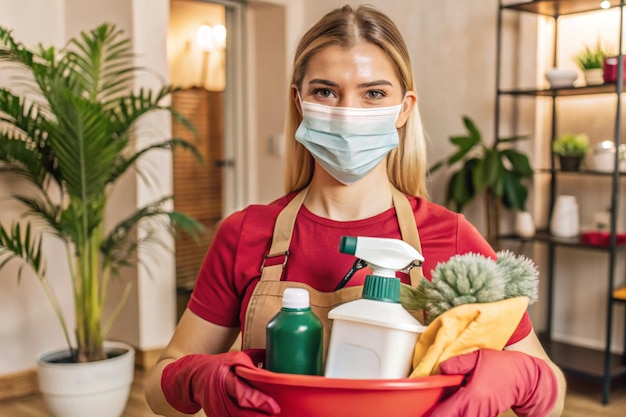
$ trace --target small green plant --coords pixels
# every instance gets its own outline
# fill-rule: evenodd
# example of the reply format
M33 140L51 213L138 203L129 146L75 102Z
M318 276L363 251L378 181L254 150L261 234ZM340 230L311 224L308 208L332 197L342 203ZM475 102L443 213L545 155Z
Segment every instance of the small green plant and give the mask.
M599 40L593 48L586 44L583 49L575 55L574 59L578 65L582 70L597 69L602 69L604 64L604 59L614 55L612 50L603 47Z
M589 147L589 137L585 134L565 133L558 137L553 143L553 152L557 155L561 156L580 157L585 155Z

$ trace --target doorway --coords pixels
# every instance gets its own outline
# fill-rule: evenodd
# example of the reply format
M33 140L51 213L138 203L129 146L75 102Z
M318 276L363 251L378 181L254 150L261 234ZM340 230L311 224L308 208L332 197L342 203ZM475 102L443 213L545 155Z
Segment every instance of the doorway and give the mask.
M174 176L173 183L175 208L191 215L203 223L207 231L199 243L182 236L176 240L176 277L179 315L184 310L199 269L221 219L251 203L268 202L282 194L282 153L277 139L283 127L286 77L285 52L285 6L259 1L246 3L230 0L171 0L167 50L172 85L181 88L173 96L171 104L197 128L195 136L173 120L173 135L196 144L204 159L204 165L198 164L187 152L175 152L174 157ZM201 31L212 36L201 38Z
M172 107L195 127L195 132L191 131L176 119L172 121L173 137L183 139L195 145L204 162L199 161L188 151L176 149L173 155L173 180L174 208L195 218L204 226L205 232L198 241L184 234L179 235L175 242L177 309L179 318L185 307L206 251L213 239L217 225L224 215L227 198L233 198L225 193L225 176L234 174L225 172L232 171L232 155L227 155L225 148L225 106L227 39L229 34L226 25L226 6L201 1L171 0L170 5L170 18L168 32L168 59L171 84L179 89L172 94Z

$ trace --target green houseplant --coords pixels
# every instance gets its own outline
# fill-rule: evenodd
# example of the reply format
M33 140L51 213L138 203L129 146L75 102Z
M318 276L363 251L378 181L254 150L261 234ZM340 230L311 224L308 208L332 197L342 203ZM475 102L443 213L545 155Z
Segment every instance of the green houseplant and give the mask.
M604 83L603 73L604 61L607 57L613 56L615 54L609 49L603 47L600 41L598 41L595 46L585 45L574 57L575 62L584 73L587 85L595 85Z
M104 24L71 40L62 48L38 46L31 49L14 39L10 30L0 27L0 63L21 72L9 88L0 88L0 173L27 182L30 187L20 187L10 196L25 207L24 218L10 225L0 224L0 269L13 260L22 261L18 277L25 265L31 269L45 290L63 330L64 336L75 362L89 362L104 359L103 342L125 298L119 300L113 314L105 320L103 313L109 281L124 267L132 263L132 255L139 245L154 243L155 232L165 227L173 233L178 228L193 234L200 230L197 222L184 214L168 209L165 204L170 198L163 198L138 209L116 225L105 225L105 209L111 190L123 174L132 169L139 170L135 163L147 153L158 149L170 151L175 147L183 147L197 154L193 146L179 139L169 139L136 151L133 139L134 129L140 118L155 111L166 111L177 117L177 113L162 101L173 91L169 86L163 86L157 91L142 89L133 92L129 88L137 71L144 70L134 66L130 39L113 25ZM65 243L70 267L76 325L73 343L68 323L49 284L41 239L47 233L57 236Z
M487 237L490 242L494 241L498 233L499 206L503 206L508 209L521 211L525 211L528 190L524 180L532 177L533 173L528 157L523 153L515 149L510 145L525 138L520 136L505 138L497 138L490 146L485 142L480 131L472 120L468 116L463 116L463 122L467 130L467 134L451 136L449 141L457 148L450 156L429 168L431 174L446 165L453 170L447 188L447 202L453 205L454 210L461 212L466 205L479 195L484 195L486 202Z
M585 45L574 57L575 62L577 63L581 70L595 69L599 69L603 68L604 58L612 56L612 52L608 49L606 49L602 46L600 42L597 42L595 46L591 47L589 45Z
M553 142L552 147L553 153L559 157L561 171L576 171L580 168L580 163L587 152L589 147L589 139L586 134L564 133L556 138Z

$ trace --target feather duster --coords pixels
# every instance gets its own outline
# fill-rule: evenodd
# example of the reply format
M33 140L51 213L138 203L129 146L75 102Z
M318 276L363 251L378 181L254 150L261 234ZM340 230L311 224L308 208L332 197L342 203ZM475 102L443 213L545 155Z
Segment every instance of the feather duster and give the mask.
M529 298L531 303L537 301L538 271L534 263L529 259L523 256L517 256L509 251L502 251L497 253L497 260L473 253L454 256L444 263L438 263L432 273L432 282L422 277L417 288L413 288L407 285L402 285L400 299L401 303L409 310L422 309L426 311L429 322L444 312L455 306L472 303L487 303L520 296L525 296Z

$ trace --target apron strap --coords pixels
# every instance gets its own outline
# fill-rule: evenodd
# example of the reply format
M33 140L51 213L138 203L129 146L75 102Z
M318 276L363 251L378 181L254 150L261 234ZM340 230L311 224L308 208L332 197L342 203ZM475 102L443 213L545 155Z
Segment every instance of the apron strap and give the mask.
M404 194L392 186L391 188L393 203L395 207L402 239L411 245L421 254L423 254L418 230L415 220L415 216L408 199ZM417 287L422 276L422 266L416 266L410 270L410 274L411 286L415 288Z
M261 281L280 281L283 270L289 255L289 247L297 215L309 189L308 185L296 195L279 214L275 222L272 244L269 253L265 255L261 269ZM395 207L401 234L403 240L410 244L417 250L422 253L419 235L413 211L407 197L394 187L391 187L393 203ZM410 272L411 285L416 288L422 276L422 266L412 268ZM266 260L283 256L283 262L274 262L270 265L265 265Z
M265 255L261 269L261 281L280 281L283 270L289 255L289 248L294 227L297 215L310 187L307 186L296 195L278 215L275 223L272 244L269 253ZM269 258L284 257L283 263L274 263L266 266L265 263Z

